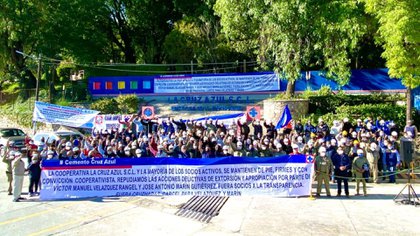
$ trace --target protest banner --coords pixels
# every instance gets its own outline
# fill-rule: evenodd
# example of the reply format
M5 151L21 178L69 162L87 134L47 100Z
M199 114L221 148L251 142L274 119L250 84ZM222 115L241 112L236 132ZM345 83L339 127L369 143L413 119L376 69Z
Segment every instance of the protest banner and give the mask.
M113 129L122 130L124 124L128 124L126 123L131 119L132 115L97 115L94 119L93 125L94 129L99 131L103 130L107 130L110 131Z
M236 114L232 114L218 115L201 117L193 119L195 121L200 122L206 121L212 119L210 120L221 122L227 127L229 127L234 124L236 125L236 121L241 118L244 117L244 113L234 113ZM186 121L188 120L184 120L184 122Z
M71 127L80 128L92 128L93 124L93 120L95 116L100 112L98 111L78 108L62 106L36 101L35 104L33 114L33 121L52 124L57 124Z
M163 158L109 159L61 160L43 161L41 199L46 200L91 197L118 196L190 196L194 195L209 196L225 196L268 195L288 197L293 196L308 196L311 189L311 181L313 173L313 163L304 155L286 155L281 157L265 158L245 158L233 157L198 159Z

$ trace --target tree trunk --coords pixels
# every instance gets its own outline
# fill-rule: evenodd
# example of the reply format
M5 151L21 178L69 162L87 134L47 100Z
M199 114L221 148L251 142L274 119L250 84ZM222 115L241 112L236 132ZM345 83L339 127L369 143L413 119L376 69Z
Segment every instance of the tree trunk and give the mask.
M294 96L295 90L295 80L288 80L286 91L286 95L285 93L286 98L292 98Z
M27 68L25 59L24 59L23 55L22 55L16 52L19 51L23 51L23 43L19 41L12 44L14 44L10 49L11 60L15 67L15 72L18 78L19 78L19 82L22 89L21 94L25 100L26 99L32 94L30 94L29 89L31 89L35 88L36 82L36 78L31 71Z
M411 90L410 86L408 86L406 92L406 122L412 119L412 103L411 94Z

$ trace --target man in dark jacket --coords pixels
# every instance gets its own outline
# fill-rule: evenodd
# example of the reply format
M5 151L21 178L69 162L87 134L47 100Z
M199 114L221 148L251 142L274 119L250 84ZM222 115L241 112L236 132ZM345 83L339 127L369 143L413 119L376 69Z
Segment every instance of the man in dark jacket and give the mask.
M350 176L351 163L350 159L347 154L345 154L343 149L340 145L337 150L337 154L333 156L333 160L335 176L337 181L337 196L341 196L341 184L343 181L344 185L344 190L347 198L349 196L348 179Z
M254 120L252 123L252 125L254 129L254 139L260 139L262 136L263 130L262 125L261 125L259 120Z
M33 154L33 158L29 166L28 167L30 181L29 188L29 192L30 196L33 196L38 193L38 188L41 175L41 170L38 153ZM35 188L35 192L34 190Z

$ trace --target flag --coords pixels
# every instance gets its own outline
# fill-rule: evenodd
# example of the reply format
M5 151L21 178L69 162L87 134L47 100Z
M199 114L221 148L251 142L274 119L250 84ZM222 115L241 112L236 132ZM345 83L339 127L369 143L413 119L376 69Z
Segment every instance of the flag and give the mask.
M306 163L314 163L315 159L316 158L312 155L306 155Z
M154 108L153 106L143 106L142 109L142 118L147 119L153 119L155 115Z
M247 121L253 120L254 119L258 120L261 119L261 110L260 106L247 106L247 110L246 112L247 116L246 117Z
M292 116L288 107L288 105L286 105L286 106L281 117L280 118L276 126L276 129L280 129L288 125L289 125L290 121L292 120Z

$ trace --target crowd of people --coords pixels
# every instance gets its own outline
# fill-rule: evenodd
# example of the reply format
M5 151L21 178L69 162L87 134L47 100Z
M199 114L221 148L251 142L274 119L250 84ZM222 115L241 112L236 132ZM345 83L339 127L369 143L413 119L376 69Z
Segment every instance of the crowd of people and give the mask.
M327 195L330 196L329 183L332 179L338 183L338 195L341 195L343 182L345 195L349 197L348 181L354 178L357 183L356 194L359 194L359 182L363 184L363 194L366 195L366 180L370 180L378 184L381 180L379 173L383 176L382 181L388 176L388 182L395 183L395 171L403 163L399 151L399 142L403 140L412 141L417 135L417 128L409 121L402 131L392 122L379 119L374 121L370 118L363 120L359 119L353 123L346 118L342 120L335 120L330 126L320 119L317 124L313 124L309 121L303 124L299 120L293 121L293 125L280 129L276 129L276 125L272 122L256 120L248 121L242 119L226 124L222 121L209 119L200 121L176 119L172 118L146 120L135 114L129 121L121 121L121 129L113 128L109 130L92 130L91 135L75 139L65 140L41 140L40 144L36 145L28 137L27 144L28 152L24 154L14 150L13 145L6 145L3 149L3 161L8 165L7 174L10 185L8 191L12 194L12 179L15 178L14 193L14 200L19 202L21 185L25 171L29 172L30 178L29 194L37 195L42 161L47 160L65 160L95 158L205 158L228 157L250 157L259 158L278 157L286 155L302 154L315 156L315 163L316 179L318 183L317 195L321 194L321 184L325 182ZM24 166L21 159L25 154L29 160L29 166Z

